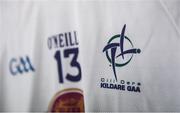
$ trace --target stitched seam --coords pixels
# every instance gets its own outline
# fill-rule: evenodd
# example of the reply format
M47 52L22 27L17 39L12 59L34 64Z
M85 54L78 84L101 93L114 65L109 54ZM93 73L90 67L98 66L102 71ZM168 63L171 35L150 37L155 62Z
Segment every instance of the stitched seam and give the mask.
M167 7L163 1L161 0L159 0L162 7L170 20L174 27L179 36L180 39L180 31L178 27L175 22L174 18L173 17L170 13Z

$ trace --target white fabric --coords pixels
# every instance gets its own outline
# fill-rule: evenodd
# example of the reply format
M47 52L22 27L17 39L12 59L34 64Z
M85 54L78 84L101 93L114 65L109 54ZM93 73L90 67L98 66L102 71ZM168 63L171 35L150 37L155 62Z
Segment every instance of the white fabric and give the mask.
M38 1L27 2L17 1L1 1L0 4L0 50L0 111L47 111L48 107L53 96L60 90L72 87L76 87L82 89L84 93L85 107L85 111L92 111L96 112L101 111L157 111L180 111L180 89L179 85L180 77L180 31L180 23L179 19L180 11L179 9L180 1L160 1L156 0L142 1L140 0L116 1L48 1ZM128 80L141 82L141 93L134 93L123 91L119 91L108 89L100 89L99 84L101 77L114 78L113 72L105 55L102 51L110 38L114 35L120 33L124 24L126 24L126 34L131 40L136 48L140 48L142 52L133 58L133 60L126 66L117 70L118 79ZM49 50L47 44L48 37L61 33L73 31L77 31L79 43L79 56L78 61L80 62L82 71L82 80L77 83L58 84L57 67L54 58L55 50ZM9 70L9 61L13 58L23 57L27 55L30 57L36 71L22 74L16 76L12 76Z

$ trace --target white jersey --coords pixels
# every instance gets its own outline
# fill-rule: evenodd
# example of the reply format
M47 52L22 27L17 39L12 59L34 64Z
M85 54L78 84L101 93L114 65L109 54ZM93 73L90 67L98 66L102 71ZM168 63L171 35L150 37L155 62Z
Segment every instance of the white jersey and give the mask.
M180 8L179 10L180 1L176 0L169 1L167 0L157 0L141 1L137 0L119 1L52 1L31 1L26 2L20 1L4 1L0 1L0 97L0 111L77 111L98 112L143 111L180 111L180 87L179 89L180 73Z

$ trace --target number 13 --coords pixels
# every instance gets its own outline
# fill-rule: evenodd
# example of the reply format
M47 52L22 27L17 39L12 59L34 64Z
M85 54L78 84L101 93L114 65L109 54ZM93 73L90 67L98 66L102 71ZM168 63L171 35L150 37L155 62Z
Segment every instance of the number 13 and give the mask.
M78 53L79 53L78 48L70 48L72 49L68 49L64 50L64 56L65 58L69 58L69 57L72 53L73 57L70 64L71 66L72 67L77 68L78 72L78 74L76 75L72 75L69 73L67 73L66 78L68 80L73 82L77 82L81 80L81 67L79 63L78 61L77 63ZM62 70L63 66L62 68L61 53L59 49L57 52L56 50L55 56L54 56L57 62L58 72L59 78L59 82L62 83L64 82L63 77L63 68Z

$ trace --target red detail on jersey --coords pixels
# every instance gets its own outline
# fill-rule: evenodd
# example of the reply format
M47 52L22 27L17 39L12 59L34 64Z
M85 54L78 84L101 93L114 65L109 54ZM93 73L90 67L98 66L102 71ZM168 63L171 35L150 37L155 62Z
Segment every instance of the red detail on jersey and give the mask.
M82 91L78 89L68 89L61 91L56 94L52 102L51 101L51 105L49 109L50 112L84 112L84 100Z

